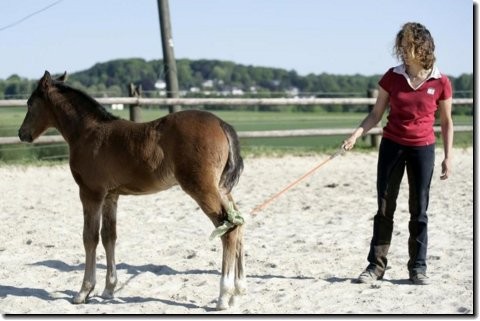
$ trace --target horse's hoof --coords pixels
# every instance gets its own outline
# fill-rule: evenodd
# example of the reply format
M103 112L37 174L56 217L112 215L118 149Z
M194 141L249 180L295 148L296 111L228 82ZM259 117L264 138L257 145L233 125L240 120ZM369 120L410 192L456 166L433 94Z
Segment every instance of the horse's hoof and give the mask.
M242 281L237 283L235 289L235 294L238 295L245 295L247 292L247 285L245 281Z
M229 303L225 300L220 299L217 304L216 309L217 310L221 311L223 310L227 310L229 307Z
M73 304L82 304L86 303L86 296L78 294L73 298Z
M109 300L114 298L114 296L113 291L105 289L103 292L101 297L104 299Z
M231 297L229 301L229 306L232 307L236 305L237 305L239 298L238 300L238 296L235 295L231 296Z
M88 297L93 290L93 287L91 290L85 291L87 290L82 290L79 292L77 294L73 299L73 303L76 304L82 304L86 303L86 301Z

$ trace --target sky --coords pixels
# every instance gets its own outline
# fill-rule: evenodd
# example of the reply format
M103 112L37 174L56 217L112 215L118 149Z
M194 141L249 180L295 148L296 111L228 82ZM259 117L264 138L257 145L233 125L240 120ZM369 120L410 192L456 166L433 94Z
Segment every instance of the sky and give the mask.
M382 74L390 67L399 64L392 52L395 36L405 22L420 22L429 29L435 40L438 66L442 72L452 76L473 72L474 53L473 30L473 2L468 0L226 0L169 0L175 57L193 59L219 59L247 65L282 68L295 71L301 75L326 73L350 75L357 74L367 75ZM87 69L97 63L115 59L127 58L162 59L162 54L157 0L3 0L0 15L0 79L5 79L13 74L32 79L40 78L46 69L55 74L65 71L70 73ZM32 14L49 6L46 10Z

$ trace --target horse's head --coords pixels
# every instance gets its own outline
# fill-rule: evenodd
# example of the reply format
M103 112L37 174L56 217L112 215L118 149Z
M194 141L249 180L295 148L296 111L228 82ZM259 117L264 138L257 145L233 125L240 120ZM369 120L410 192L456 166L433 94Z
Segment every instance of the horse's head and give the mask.
M52 105L48 95L49 91L54 84L54 81L64 81L66 77L66 72L61 76L55 80L52 79L49 72L46 70L44 75L40 80L36 88L31 95L27 102L27 106L28 108L27 113L21 126L18 134L21 141L31 142L37 138L46 131L46 130L54 125L53 120Z

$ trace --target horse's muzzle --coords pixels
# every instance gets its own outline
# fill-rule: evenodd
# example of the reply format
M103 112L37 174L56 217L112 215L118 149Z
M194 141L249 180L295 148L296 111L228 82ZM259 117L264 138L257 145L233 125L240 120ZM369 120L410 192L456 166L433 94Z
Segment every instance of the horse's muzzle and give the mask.
M34 140L33 139L31 134L28 134L22 131L22 129L20 129L18 133L18 135L20 139L22 142L26 142L30 143Z

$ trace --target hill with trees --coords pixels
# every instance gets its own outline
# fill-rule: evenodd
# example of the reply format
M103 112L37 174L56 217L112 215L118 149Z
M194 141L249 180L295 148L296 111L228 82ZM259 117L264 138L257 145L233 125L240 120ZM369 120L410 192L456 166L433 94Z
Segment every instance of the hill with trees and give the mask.
M177 73L182 97L226 96L259 97L364 97L368 89L375 88L381 75L373 75L369 76L359 75L310 74L303 76L292 70L238 64L229 61L211 60L200 60L178 59L177 64ZM111 97L128 95L128 84L133 83L141 86L145 97L157 97L165 95L165 85L163 81L163 60L157 60L148 61L138 58L132 59L118 59L96 64L89 69L69 74L68 80L71 85L81 89L96 97L106 96ZM0 99L19 98L27 98L35 86L37 80L26 79L13 74L8 78L0 81ZM458 77L450 77L454 89L455 97L473 97L473 74L463 74Z

